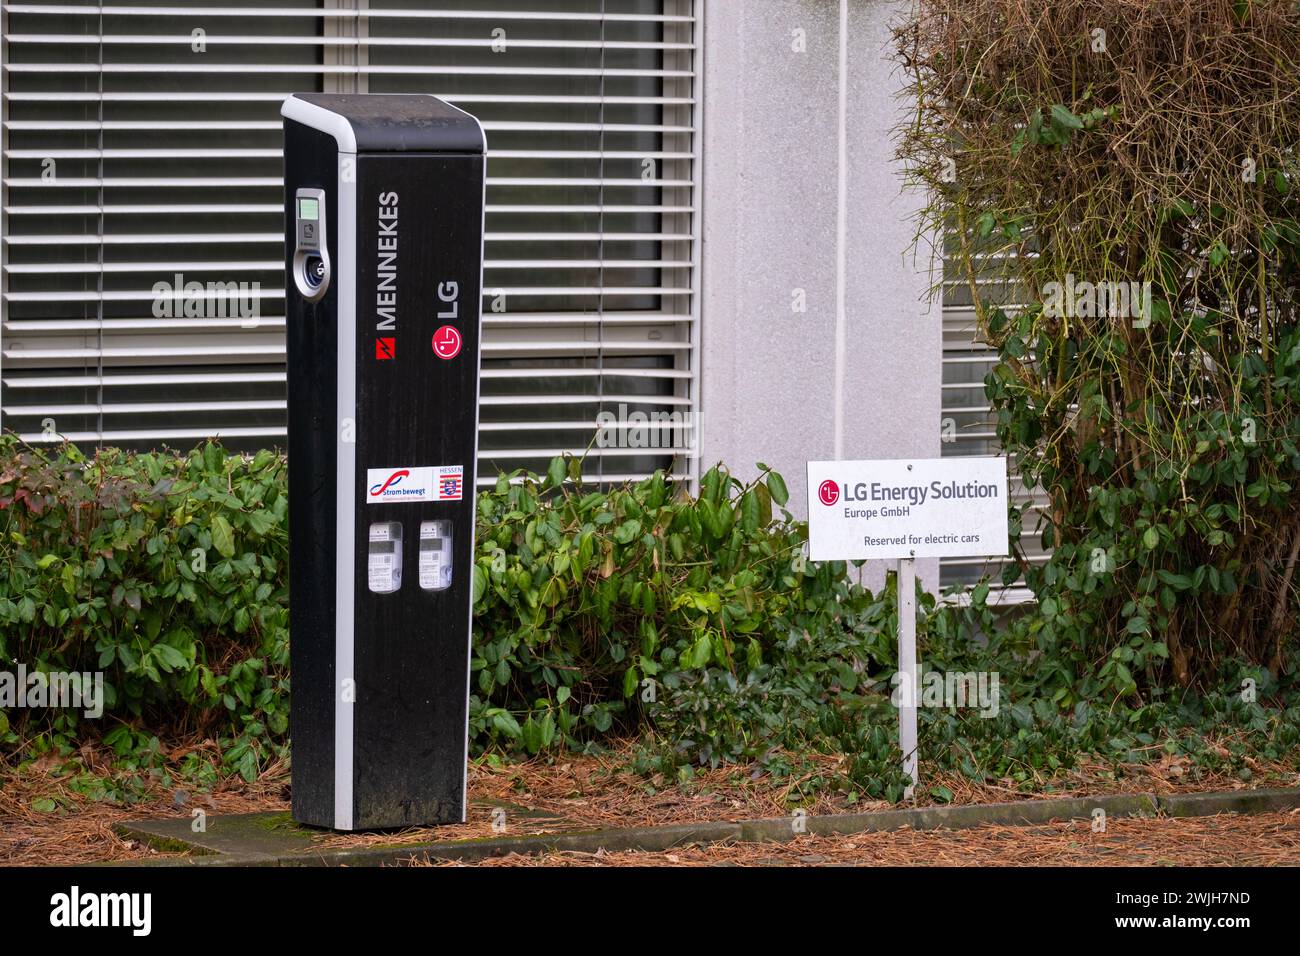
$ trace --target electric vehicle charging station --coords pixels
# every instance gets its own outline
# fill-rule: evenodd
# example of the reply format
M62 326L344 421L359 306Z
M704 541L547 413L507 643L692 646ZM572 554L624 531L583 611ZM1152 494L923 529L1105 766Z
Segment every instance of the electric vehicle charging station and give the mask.
M416 94L293 95L284 102L290 574L292 816L299 823L348 830L464 822L465 811L485 171L485 137L477 119L432 96Z

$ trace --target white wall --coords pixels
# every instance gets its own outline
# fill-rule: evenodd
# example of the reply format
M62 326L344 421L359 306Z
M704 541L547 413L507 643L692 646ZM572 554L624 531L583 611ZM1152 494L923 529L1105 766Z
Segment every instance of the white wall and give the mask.
M760 460L782 472L791 488L791 511L806 517L805 461L812 459L938 457L941 390L941 312L926 301L929 261L913 261L910 249L918 198L904 192L890 134L907 105L900 97L903 79L889 58L889 25L901 8L896 3L873 0L706 0L704 66L701 426L704 469L721 459L742 477ZM846 72L840 72L841 4L847 4ZM918 572L932 589L937 583L937 561L918 562ZM795 289L806 294L806 312L792 311ZM795 52L796 30L805 31L806 50ZM884 569L871 568L866 582L877 586Z

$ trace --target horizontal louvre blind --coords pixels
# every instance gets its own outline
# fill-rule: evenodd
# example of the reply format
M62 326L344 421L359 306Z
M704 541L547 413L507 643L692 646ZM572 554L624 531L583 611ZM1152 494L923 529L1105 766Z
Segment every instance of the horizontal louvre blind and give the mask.
M693 423L697 368L696 16L691 0L445 0L431 10L417 0L383 0L382 10L355 0L279 0L255 5L4 3L4 313L0 336L0 404L4 425L35 441L52 431L83 442L183 445L215 433L237 448L281 444L285 426L282 170L279 104L290 92L429 92L466 108L483 120L489 147L480 454L485 481L499 469L543 468L549 457L565 451L588 455L587 474L608 480L635 477L676 459L679 473L694 474L693 430L673 426L650 435L608 430L596 441L598 419L661 415L672 425ZM198 315L157 315L157 283L178 284L204 287Z
M985 393L984 380L997 361L997 351L981 339L969 281L951 255L945 260L943 293L942 456L991 456L1004 454L996 435L993 412ZM1030 598L1020 579L1007 587L1002 587L1004 560L984 558L946 558L941 560L941 586L973 583L983 578L990 578L995 594L989 600L1013 603ZM1027 506L1023 520L1022 546L1029 562L1041 562L1045 556L1035 527L1046 497L1040 492L1029 493L1017 476L1014 459L1009 464L1009 493L1012 501ZM1012 315L1021 304L1004 282L976 277L980 298L1000 305Z

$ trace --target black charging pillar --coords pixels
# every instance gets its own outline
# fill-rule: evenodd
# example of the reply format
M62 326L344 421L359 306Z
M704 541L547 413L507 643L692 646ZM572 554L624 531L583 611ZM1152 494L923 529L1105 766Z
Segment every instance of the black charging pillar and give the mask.
M283 105L285 148L286 280L289 433L292 812L298 822L344 830L464 821L485 171L485 140L478 120L430 95L292 95Z

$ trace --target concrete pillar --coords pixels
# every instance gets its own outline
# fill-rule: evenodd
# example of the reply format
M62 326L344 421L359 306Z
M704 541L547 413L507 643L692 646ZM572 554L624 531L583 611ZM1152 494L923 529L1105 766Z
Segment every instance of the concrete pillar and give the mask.
M782 472L791 490L790 511L806 518L805 462L809 459L939 457L942 366L941 309L926 300L931 265L927 255L914 261L910 248L920 197L905 191L890 134L907 107L899 97L905 80L890 58L890 27L905 5L877 0L710 0L705 5L703 184L701 431L703 469L721 459L739 476L753 475L760 460ZM937 561L921 561L917 570L929 588L937 587ZM884 568L869 568L865 583L878 587Z

